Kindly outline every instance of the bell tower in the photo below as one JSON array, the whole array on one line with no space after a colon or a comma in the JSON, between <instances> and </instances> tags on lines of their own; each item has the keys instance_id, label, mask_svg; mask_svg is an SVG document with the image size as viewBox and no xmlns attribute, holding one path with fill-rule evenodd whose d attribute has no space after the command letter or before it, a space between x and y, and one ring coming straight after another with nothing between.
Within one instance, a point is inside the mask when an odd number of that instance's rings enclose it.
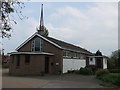
<instances>
[{"instance_id":1,"label":"bell tower","mask_svg":"<svg viewBox=\"0 0 120 90\"><path fill-rule=\"evenodd\" d=\"M48 31L44 25L43 14L43 3L41 6L41 11L40 24L38 29L37 30L40 35L44 36L48 36Z\"/></svg>"}]
</instances>

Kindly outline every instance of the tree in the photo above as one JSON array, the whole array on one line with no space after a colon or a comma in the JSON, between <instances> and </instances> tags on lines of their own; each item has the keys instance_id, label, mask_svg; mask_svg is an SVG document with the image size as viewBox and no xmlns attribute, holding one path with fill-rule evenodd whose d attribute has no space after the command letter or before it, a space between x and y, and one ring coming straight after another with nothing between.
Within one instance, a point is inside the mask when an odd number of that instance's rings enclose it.
<instances>
[{"instance_id":1,"label":"tree","mask_svg":"<svg viewBox=\"0 0 120 90\"><path fill-rule=\"evenodd\" d=\"M7 38L11 37L11 35L10 31L12 30L12 26L13 24L17 24L17 22L13 19L12 18L11 13L16 13L20 19L23 19L24 17L22 14L22 8L26 7L24 5L24 3L23 3L18 0L3 0L1 1L0 2L0 37L5 38L6 37Z\"/></svg>"},{"instance_id":2,"label":"tree","mask_svg":"<svg viewBox=\"0 0 120 90\"><path fill-rule=\"evenodd\" d=\"M108 68L112 69L115 68L120 68L120 49L115 51L113 52L112 52L111 56L108 60Z\"/></svg>"}]
</instances>

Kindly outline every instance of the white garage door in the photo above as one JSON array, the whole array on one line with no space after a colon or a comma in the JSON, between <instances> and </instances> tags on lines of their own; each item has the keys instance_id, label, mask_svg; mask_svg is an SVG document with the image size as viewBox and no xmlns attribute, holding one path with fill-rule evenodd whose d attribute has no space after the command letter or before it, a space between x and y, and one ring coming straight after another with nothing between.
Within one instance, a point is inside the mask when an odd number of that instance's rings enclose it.
<instances>
[{"instance_id":1,"label":"white garage door","mask_svg":"<svg viewBox=\"0 0 120 90\"><path fill-rule=\"evenodd\" d=\"M65 73L69 70L77 70L81 68L81 67L85 67L86 65L86 60L82 59L83 60L79 59L63 59L63 73Z\"/></svg>"}]
</instances>

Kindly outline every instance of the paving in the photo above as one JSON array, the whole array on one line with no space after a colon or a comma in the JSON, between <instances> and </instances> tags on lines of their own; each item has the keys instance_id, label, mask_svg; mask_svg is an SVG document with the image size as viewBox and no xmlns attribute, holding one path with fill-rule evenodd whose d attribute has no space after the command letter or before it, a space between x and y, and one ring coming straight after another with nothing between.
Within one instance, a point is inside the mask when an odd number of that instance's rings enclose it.
<instances>
[{"instance_id":1,"label":"paving","mask_svg":"<svg viewBox=\"0 0 120 90\"><path fill-rule=\"evenodd\" d=\"M99 84L102 82L98 80L94 77L96 76L92 76L78 75L73 74L57 75L50 75L48 74L44 76L9 76L8 71L8 69L4 69L3 71L2 82L2 87L5 88L105 88Z\"/></svg>"}]
</instances>

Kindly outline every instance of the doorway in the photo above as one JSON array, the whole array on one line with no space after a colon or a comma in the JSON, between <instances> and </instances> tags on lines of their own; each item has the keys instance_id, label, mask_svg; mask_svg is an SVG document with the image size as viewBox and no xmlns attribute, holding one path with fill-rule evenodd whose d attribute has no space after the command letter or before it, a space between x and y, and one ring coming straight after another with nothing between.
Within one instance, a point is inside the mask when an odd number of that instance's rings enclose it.
<instances>
[{"instance_id":1,"label":"doorway","mask_svg":"<svg viewBox=\"0 0 120 90\"><path fill-rule=\"evenodd\" d=\"M49 73L49 57L47 55L45 58L45 73Z\"/></svg>"},{"instance_id":2,"label":"doorway","mask_svg":"<svg viewBox=\"0 0 120 90\"><path fill-rule=\"evenodd\" d=\"M97 68L102 68L102 60L100 59L95 60L97 61Z\"/></svg>"}]
</instances>

